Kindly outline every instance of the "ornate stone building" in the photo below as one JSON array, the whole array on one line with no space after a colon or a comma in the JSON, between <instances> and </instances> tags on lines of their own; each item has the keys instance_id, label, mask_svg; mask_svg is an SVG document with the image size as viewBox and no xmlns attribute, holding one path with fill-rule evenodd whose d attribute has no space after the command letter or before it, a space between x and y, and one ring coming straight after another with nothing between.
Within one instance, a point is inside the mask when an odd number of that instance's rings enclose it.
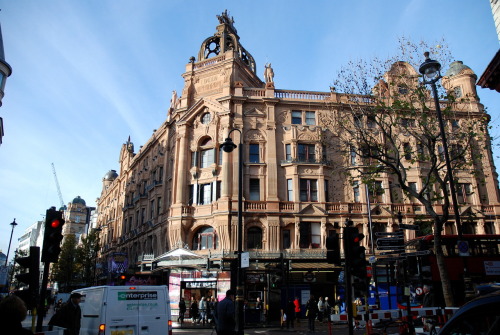
<instances>
[{"instance_id":1,"label":"ornate stone building","mask_svg":"<svg viewBox=\"0 0 500 335\"><path fill-rule=\"evenodd\" d=\"M333 297L333 287L337 282L340 269L326 263L325 239L334 232L338 232L348 218L368 237L368 219L369 213L375 231L390 232L397 228L398 220L395 213L401 212L405 223L413 223L417 216L424 214L423 207L392 186L394 181L390 175L383 173L378 181L386 192L374 194L369 205L361 184L351 184L339 170L350 158L341 157L338 150L325 139L354 97L342 93L283 90L275 88L271 64L266 65L265 82L257 76L255 60L241 43L232 19L225 13L219 16L215 34L203 41L196 59L192 56L183 73L184 87L180 96L174 91L166 120L137 152L130 139L121 147L119 173L112 170L105 175L101 197L98 201L98 225L101 229L102 261L107 264L107 270L102 272L101 279L113 280L117 273L126 272L138 279L142 275L161 274L161 282L170 284L172 302L180 297L223 294L229 285L231 262L237 249L238 151L243 149L243 249L251 255L245 278L245 294L249 301L260 295L270 306L279 304L279 288L273 288L271 284L276 279L276 268L286 264L287 283L295 296L306 290L319 295ZM500 211L496 173L490 151L486 151L482 163L484 183L467 173L458 175L463 192L459 192L463 208L473 208L476 216L470 227L472 233L498 233L500 229ZM475 73L459 62L452 65L442 85L462 96L475 96ZM387 75L395 75L395 71L403 71L417 80L417 73L410 65L403 63L394 66ZM230 130L239 129L230 135L238 147L231 153L222 152L221 147ZM468 102L468 114L484 114L484 108L476 98ZM420 181L417 174L413 176L417 188ZM178 248L191 250L172 254ZM453 233L453 223L445 229ZM406 238L415 236L408 230Z\"/></svg>"}]
</instances>

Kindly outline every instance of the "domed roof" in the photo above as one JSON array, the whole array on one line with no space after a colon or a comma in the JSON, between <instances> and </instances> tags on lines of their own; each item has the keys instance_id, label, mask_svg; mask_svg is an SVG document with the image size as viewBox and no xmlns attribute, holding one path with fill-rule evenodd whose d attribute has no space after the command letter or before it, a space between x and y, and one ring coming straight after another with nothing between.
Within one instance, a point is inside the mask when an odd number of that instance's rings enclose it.
<instances>
[{"instance_id":1,"label":"domed roof","mask_svg":"<svg viewBox=\"0 0 500 335\"><path fill-rule=\"evenodd\" d=\"M81 204L85 206L86 204L84 199L83 199L79 196L77 196L77 197L73 199L72 203L75 204Z\"/></svg>"},{"instance_id":2,"label":"domed roof","mask_svg":"<svg viewBox=\"0 0 500 335\"><path fill-rule=\"evenodd\" d=\"M448 76L453 76L458 74L465 69L471 70L472 71L468 66L464 65L462 61L456 61L451 63L449 68L446 73L445 76L450 77Z\"/></svg>"},{"instance_id":3,"label":"domed roof","mask_svg":"<svg viewBox=\"0 0 500 335\"><path fill-rule=\"evenodd\" d=\"M102 178L107 181L111 181L115 180L118 176L116 170L110 170L105 174L106 175Z\"/></svg>"}]
</instances>

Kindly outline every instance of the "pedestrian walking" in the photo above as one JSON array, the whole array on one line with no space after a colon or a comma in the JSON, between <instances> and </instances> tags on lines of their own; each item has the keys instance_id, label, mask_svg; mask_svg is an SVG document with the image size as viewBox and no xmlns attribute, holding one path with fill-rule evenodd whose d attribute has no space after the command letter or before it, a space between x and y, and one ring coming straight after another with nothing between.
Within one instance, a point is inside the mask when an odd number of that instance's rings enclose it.
<instances>
[{"instance_id":1,"label":"pedestrian walking","mask_svg":"<svg viewBox=\"0 0 500 335\"><path fill-rule=\"evenodd\" d=\"M205 297L201 297L199 304L199 310L198 325L200 322L204 325L205 325L206 319L207 303L206 305Z\"/></svg>"},{"instance_id":2,"label":"pedestrian walking","mask_svg":"<svg viewBox=\"0 0 500 335\"><path fill-rule=\"evenodd\" d=\"M184 298L181 298L179 302L179 315L177 321L179 323L182 325L184 321L184 315L186 311L186 304Z\"/></svg>"},{"instance_id":3,"label":"pedestrian walking","mask_svg":"<svg viewBox=\"0 0 500 335\"><path fill-rule=\"evenodd\" d=\"M194 325L195 324L198 317L199 311L198 303L197 302L194 296L191 298L190 311L190 316Z\"/></svg>"},{"instance_id":4,"label":"pedestrian walking","mask_svg":"<svg viewBox=\"0 0 500 335\"><path fill-rule=\"evenodd\" d=\"M232 335L236 334L235 329L236 324L235 319L235 310L234 299L235 295L234 291L230 289L226 293L226 297L221 301L217 305L216 326L218 335Z\"/></svg>"},{"instance_id":5,"label":"pedestrian walking","mask_svg":"<svg viewBox=\"0 0 500 335\"><path fill-rule=\"evenodd\" d=\"M215 325L215 316L217 312L217 299L213 296L211 296L210 301L208 304L209 306L210 312L209 317L210 323L211 325Z\"/></svg>"},{"instance_id":6,"label":"pedestrian walking","mask_svg":"<svg viewBox=\"0 0 500 335\"><path fill-rule=\"evenodd\" d=\"M329 299L328 297L325 297L324 302L324 316L329 323L331 319L330 317L331 313L331 309L332 307L330 306Z\"/></svg>"},{"instance_id":7,"label":"pedestrian walking","mask_svg":"<svg viewBox=\"0 0 500 335\"><path fill-rule=\"evenodd\" d=\"M307 301L306 306L306 316L308 320L308 327L309 331L315 331L315 320L317 316L318 312L318 309L317 302L314 297L314 295L311 295L309 300Z\"/></svg>"},{"instance_id":8,"label":"pedestrian walking","mask_svg":"<svg viewBox=\"0 0 500 335\"><path fill-rule=\"evenodd\" d=\"M323 298L321 297L319 297L318 302L318 315L317 317L319 322L321 322L323 321L324 309L324 305Z\"/></svg>"},{"instance_id":9,"label":"pedestrian walking","mask_svg":"<svg viewBox=\"0 0 500 335\"><path fill-rule=\"evenodd\" d=\"M82 295L78 293L72 293L68 301L60 308L56 314L54 314L49 322L49 326L57 326L62 327L67 329L64 335L79 335L81 323L81 309L79 305Z\"/></svg>"},{"instance_id":10,"label":"pedestrian walking","mask_svg":"<svg viewBox=\"0 0 500 335\"><path fill-rule=\"evenodd\" d=\"M294 310L296 318L297 325L298 324L300 323L301 313L301 309L300 302L298 297L295 297L294 304L295 308Z\"/></svg>"},{"instance_id":11,"label":"pedestrian walking","mask_svg":"<svg viewBox=\"0 0 500 335\"><path fill-rule=\"evenodd\" d=\"M264 323L264 307L263 302L262 302L260 297L257 297L256 300L256 307L255 307L259 314L259 321L260 323Z\"/></svg>"}]
</instances>

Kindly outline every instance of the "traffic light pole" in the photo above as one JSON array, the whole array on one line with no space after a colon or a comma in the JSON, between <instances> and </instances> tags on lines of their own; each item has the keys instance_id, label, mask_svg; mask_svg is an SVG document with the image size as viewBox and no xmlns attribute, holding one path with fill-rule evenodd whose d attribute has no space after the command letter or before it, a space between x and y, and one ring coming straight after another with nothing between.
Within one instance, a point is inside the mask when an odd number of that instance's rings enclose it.
<instances>
[{"instance_id":1,"label":"traffic light pole","mask_svg":"<svg viewBox=\"0 0 500 335\"><path fill-rule=\"evenodd\" d=\"M42 331L44 316L45 318L45 299L47 290L48 278L49 270L50 266L50 262L45 262L44 264L44 268L42 282L42 287L41 285L39 304L37 316L37 322L36 329L37 333Z\"/></svg>"}]
</instances>

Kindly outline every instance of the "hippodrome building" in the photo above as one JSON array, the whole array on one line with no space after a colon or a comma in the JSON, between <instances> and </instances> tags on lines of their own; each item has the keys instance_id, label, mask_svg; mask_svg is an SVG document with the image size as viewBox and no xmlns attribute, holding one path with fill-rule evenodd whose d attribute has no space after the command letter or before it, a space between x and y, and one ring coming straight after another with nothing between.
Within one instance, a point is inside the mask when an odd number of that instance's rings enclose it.
<instances>
[{"instance_id":1,"label":"hippodrome building","mask_svg":"<svg viewBox=\"0 0 500 335\"><path fill-rule=\"evenodd\" d=\"M249 252L249 266L244 274L245 298L251 304L259 295L271 309L286 292L303 300L309 295L334 297L334 288L338 281L340 268L326 263L325 239L334 232L339 232L348 218L368 237L368 213L375 232L391 232L399 227L395 213L402 212L404 223L411 224L417 216L424 214L422 205L403 195L394 203L392 194L398 190L374 194L369 203L362 184L350 184L332 163L351 160L340 157L323 141L322 134L334 125L334 111L340 111L353 98L342 93L283 90L275 88L271 66L267 64L265 81L258 77L255 59L241 44L232 18L222 12L214 35L203 41L196 58L191 57L182 74L185 84L181 93L173 92L170 109L164 123L156 129L150 139L137 150L129 137L119 153L119 173L111 169L103 179L103 190L98 202L98 227L102 229L99 281L111 283L121 271L134 283L143 282L169 284L172 301L210 295L223 297L230 285L232 260L236 259L239 149L243 151L243 251ZM484 184L469 174L458 176L465 191L461 193L461 210L473 209L476 214L468 229L475 234L500 233L500 211L496 173L490 150L486 150L483 157ZM475 73L460 62L454 62L445 76L446 87L476 98ZM223 152L220 146L234 127L231 137L238 146L232 153ZM401 62L389 71L406 71L408 75L417 77L416 69ZM467 103L469 113L486 113L477 98ZM393 188L391 176L383 175L378 182L385 189ZM446 233L457 232L452 222L446 226ZM364 239L370 255L369 238ZM412 231L406 230L407 238L411 238ZM415 187L420 180L415 174Z\"/></svg>"}]
</instances>

